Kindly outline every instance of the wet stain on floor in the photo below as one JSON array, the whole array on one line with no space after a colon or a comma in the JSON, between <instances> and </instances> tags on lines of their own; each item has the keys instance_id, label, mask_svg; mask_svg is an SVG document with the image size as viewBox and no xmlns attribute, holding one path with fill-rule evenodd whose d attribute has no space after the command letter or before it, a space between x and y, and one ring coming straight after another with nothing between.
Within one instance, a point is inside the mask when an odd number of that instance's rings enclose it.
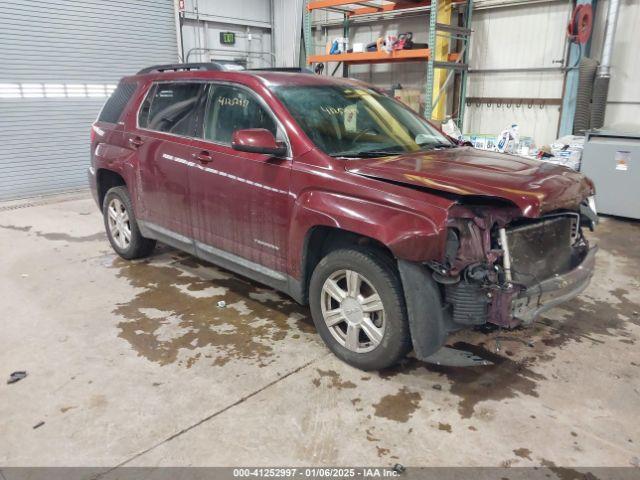
<instances>
[{"instance_id":1,"label":"wet stain on floor","mask_svg":"<svg viewBox=\"0 0 640 480\"><path fill-rule=\"evenodd\" d=\"M13 225L0 225L0 228L6 229L8 230L24 232L28 232L33 228L30 226L26 226L22 227Z\"/></svg>"},{"instance_id":2,"label":"wet stain on floor","mask_svg":"<svg viewBox=\"0 0 640 480\"><path fill-rule=\"evenodd\" d=\"M618 217L614 220L605 216L598 225L593 233L587 232L590 243L598 245L601 249L605 250L615 256L621 272L633 278L638 279L638 266L640 263L640 249L631 246L638 242L632 239L640 239L640 222Z\"/></svg>"},{"instance_id":3,"label":"wet stain on floor","mask_svg":"<svg viewBox=\"0 0 640 480\"><path fill-rule=\"evenodd\" d=\"M450 393L459 397L458 412L464 418L469 418L473 415L475 407L479 402L489 400L501 400L514 397L521 394L537 397L537 382L546 378L530 369L530 361L516 361L490 351L484 347L461 342L456 342L453 347L471 352L492 362L494 365L471 367L453 367L425 364L426 369L446 377L450 383Z\"/></svg>"},{"instance_id":4,"label":"wet stain on floor","mask_svg":"<svg viewBox=\"0 0 640 480\"><path fill-rule=\"evenodd\" d=\"M366 439L371 442L376 442L380 441L380 438L377 438L373 432L373 430L376 428L374 427L373 426L366 430Z\"/></svg>"},{"instance_id":5,"label":"wet stain on floor","mask_svg":"<svg viewBox=\"0 0 640 480\"><path fill-rule=\"evenodd\" d=\"M373 405L375 412L375 416L384 418L398 422L407 422L412 415L418 408L422 397L420 393L409 390L405 385L395 394L387 395L381 398L379 402Z\"/></svg>"},{"instance_id":6,"label":"wet stain on floor","mask_svg":"<svg viewBox=\"0 0 640 480\"><path fill-rule=\"evenodd\" d=\"M377 454L378 457L381 458L390 454L390 449L379 446L376 446Z\"/></svg>"},{"instance_id":7,"label":"wet stain on floor","mask_svg":"<svg viewBox=\"0 0 640 480\"><path fill-rule=\"evenodd\" d=\"M45 232L33 231L37 236L48 240L55 241L64 241L74 243L90 242L95 241L102 240L106 240L107 236L105 232L99 232L91 235L79 236L73 236L65 233L49 232L50 233Z\"/></svg>"},{"instance_id":8,"label":"wet stain on floor","mask_svg":"<svg viewBox=\"0 0 640 480\"><path fill-rule=\"evenodd\" d=\"M80 236L74 236L66 233L54 232L44 232L32 230L32 226L26 226L22 227L11 225L0 225L0 228L16 231L32 233L38 237L53 241L64 241L73 243L84 242L88 242L107 239L106 233L103 231L90 235Z\"/></svg>"},{"instance_id":9,"label":"wet stain on floor","mask_svg":"<svg viewBox=\"0 0 640 480\"><path fill-rule=\"evenodd\" d=\"M561 480L598 480L600 479L587 469L582 471L572 468L563 467L557 466L554 462L544 459L541 460L541 465L556 475L557 478Z\"/></svg>"},{"instance_id":10,"label":"wet stain on floor","mask_svg":"<svg viewBox=\"0 0 640 480\"><path fill-rule=\"evenodd\" d=\"M322 383L322 378L329 378L328 388L334 388L339 390L346 389L351 389L356 388L356 384L350 381L342 381L340 375L336 371L332 370L326 370L316 369L319 375L319 377L312 380L312 383L318 388Z\"/></svg>"},{"instance_id":11,"label":"wet stain on floor","mask_svg":"<svg viewBox=\"0 0 640 480\"><path fill-rule=\"evenodd\" d=\"M519 448L513 450L513 453L518 457L530 460L531 461L532 460L531 455L532 451L526 448Z\"/></svg>"},{"instance_id":12,"label":"wet stain on floor","mask_svg":"<svg viewBox=\"0 0 640 480\"><path fill-rule=\"evenodd\" d=\"M414 358L408 358L396 367L379 372L380 378L389 379L401 374L407 375L417 371L431 372L447 379L449 392L458 398L458 411L462 418L470 418L474 413L478 403L489 400L501 400L519 395L528 395L537 397L537 382L546 378L530 369L535 358L518 361L494 353L481 344L477 345L464 342L455 342L452 347L470 352L492 362L494 365L467 367L452 367L421 362ZM476 340L482 340L482 336L475 334Z\"/></svg>"},{"instance_id":13,"label":"wet stain on floor","mask_svg":"<svg viewBox=\"0 0 640 480\"><path fill-rule=\"evenodd\" d=\"M550 328L551 332L541 341L546 345L552 347L560 347L570 341L582 342L601 343L595 336L630 337L628 330L629 324L640 326L640 317L633 314L640 309L640 305L627 299L629 292L621 287L608 292L618 301L614 303L592 299L588 297L578 297L560 307L566 314L561 322L557 322L547 319L542 319L540 323Z\"/></svg>"},{"instance_id":14,"label":"wet stain on floor","mask_svg":"<svg viewBox=\"0 0 640 480\"><path fill-rule=\"evenodd\" d=\"M450 424L446 423L439 423L438 425L438 429L441 431L446 431L444 432L452 433L452 428Z\"/></svg>"},{"instance_id":15,"label":"wet stain on floor","mask_svg":"<svg viewBox=\"0 0 640 480\"><path fill-rule=\"evenodd\" d=\"M131 263L117 258L112 265L119 270L118 276L125 279L138 291L131 301L118 305L113 312L125 319L119 323L120 337L130 343L138 354L153 362L163 365L179 362L190 368L199 360L208 359L212 365L221 366L233 359L251 360L260 367L269 364L274 354L274 343L294 334L315 332L307 309L274 292L187 256L177 255L171 264L155 264L152 260ZM187 270L204 268L203 275ZM224 307L218 306L218 301L224 301Z\"/></svg>"}]
</instances>

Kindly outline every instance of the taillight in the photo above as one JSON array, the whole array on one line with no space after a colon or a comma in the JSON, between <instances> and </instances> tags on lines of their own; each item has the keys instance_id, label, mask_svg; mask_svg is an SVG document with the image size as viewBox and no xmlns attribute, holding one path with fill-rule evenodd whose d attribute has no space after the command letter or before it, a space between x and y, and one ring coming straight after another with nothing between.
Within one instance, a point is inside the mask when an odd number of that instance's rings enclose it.
<instances>
[{"instance_id":1,"label":"taillight","mask_svg":"<svg viewBox=\"0 0 640 480\"><path fill-rule=\"evenodd\" d=\"M90 129L90 141L92 145L95 139L96 134L93 124Z\"/></svg>"}]
</instances>

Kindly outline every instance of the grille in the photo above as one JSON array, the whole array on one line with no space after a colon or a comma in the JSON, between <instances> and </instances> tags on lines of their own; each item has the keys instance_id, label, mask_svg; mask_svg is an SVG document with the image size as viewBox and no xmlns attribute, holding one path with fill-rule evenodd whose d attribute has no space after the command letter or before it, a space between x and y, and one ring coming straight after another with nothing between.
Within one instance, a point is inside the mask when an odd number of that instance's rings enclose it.
<instances>
[{"instance_id":1,"label":"grille","mask_svg":"<svg viewBox=\"0 0 640 480\"><path fill-rule=\"evenodd\" d=\"M532 223L507 229L507 239L511 256L512 270L514 281L528 286L539 282L556 274L564 273L571 269L573 248L577 226L576 216L567 215L553 217Z\"/></svg>"}]
</instances>

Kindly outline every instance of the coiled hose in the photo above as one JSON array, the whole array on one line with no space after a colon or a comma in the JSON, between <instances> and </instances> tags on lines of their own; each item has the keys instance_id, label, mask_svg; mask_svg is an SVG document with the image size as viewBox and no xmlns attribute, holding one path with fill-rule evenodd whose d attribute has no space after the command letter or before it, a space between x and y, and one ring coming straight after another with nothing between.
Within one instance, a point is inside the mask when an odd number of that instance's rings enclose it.
<instances>
[{"instance_id":1,"label":"coiled hose","mask_svg":"<svg viewBox=\"0 0 640 480\"><path fill-rule=\"evenodd\" d=\"M610 76L596 76L593 87L592 100L590 116L590 129L596 129L601 128L604 124L606 106L608 94Z\"/></svg>"},{"instance_id":2,"label":"coiled hose","mask_svg":"<svg viewBox=\"0 0 640 480\"><path fill-rule=\"evenodd\" d=\"M579 69L579 73L578 88L576 100L576 107L574 117L573 134L582 134L591 127L591 103L594 86L594 81L598 63L596 60L587 57L583 57L580 62Z\"/></svg>"}]
</instances>

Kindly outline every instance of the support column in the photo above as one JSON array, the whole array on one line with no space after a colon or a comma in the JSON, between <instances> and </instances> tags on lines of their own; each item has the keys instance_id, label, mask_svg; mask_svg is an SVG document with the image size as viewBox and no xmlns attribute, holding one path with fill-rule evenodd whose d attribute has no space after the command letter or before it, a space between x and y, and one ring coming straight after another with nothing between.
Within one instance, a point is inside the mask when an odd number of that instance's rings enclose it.
<instances>
[{"instance_id":1,"label":"support column","mask_svg":"<svg viewBox=\"0 0 640 480\"><path fill-rule=\"evenodd\" d=\"M303 5L303 26L304 54L305 58L303 58L301 64L305 67L307 64L307 58L314 53L314 49L312 31L312 12L309 11L308 6L309 0L304 0ZM273 27L272 29L272 38L273 36Z\"/></svg>"},{"instance_id":2,"label":"support column","mask_svg":"<svg viewBox=\"0 0 640 480\"><path fill-rule=\"evenodd\" d=\"M446 113L447 97L445 84L448 73L446 69L440 68L436 68L434 74L432 100L439 99L437 104L432 105L432 119L439 121L443 121ZM448 35L436 35L435 42L432 52L435 61L447 62L448 58L450 42ZM452 0L439 0L437 7L436 24L451 25Z\"/></svg>"},{"instance_id":3,"label":"support column","mask_svg":"<svg viewBox=\"0 0 640 480\"><path fill-rule=\"evenodd\" d=\"M427 120L432 118L432 108L435 71L434 63L435 57L436 29L436 21L437 15L433 13L438 10L439 0L431 0L431 9L429 13L429 38L428 42L430 50L430 55L427 64L427 75L425 89L425 101L424 116Z\"/></svg>"},{"instance_id":4,"label":"support column","mask_svg":"<svg viewBox=\"0 0 640 480\"><path fill-rule=\"evenodd\" d=\"M460 95L459 99L457 124L460 131L464 133L464 120L466 105L466 97L468 78L468 70L464 69L461 73L460 88ZM465 27L470 30L472 27L473 0L467 0L465 14ZM469 34L464 42L465 48L462 61L465 65L468 65L470 56L471 34Z\"/></svg>"}]
</instances>

